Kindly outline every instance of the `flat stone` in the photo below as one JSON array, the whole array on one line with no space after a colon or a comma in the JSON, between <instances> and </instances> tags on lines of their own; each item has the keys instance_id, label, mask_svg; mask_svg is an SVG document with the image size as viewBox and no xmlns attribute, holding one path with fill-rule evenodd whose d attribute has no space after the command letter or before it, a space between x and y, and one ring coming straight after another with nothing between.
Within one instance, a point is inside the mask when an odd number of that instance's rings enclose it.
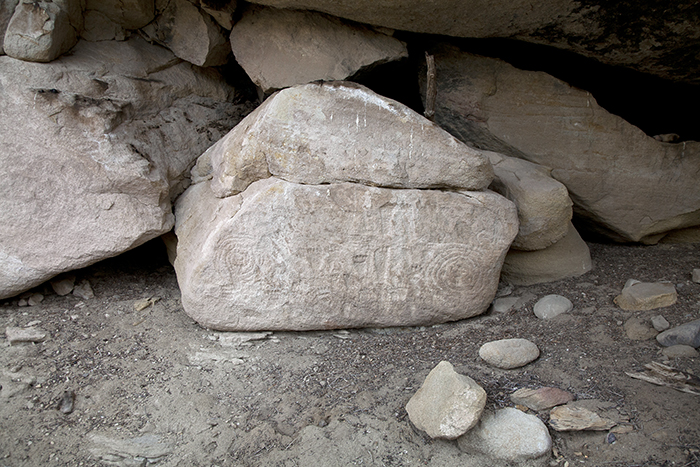
<instances>
[{"instance_id":1,"label":"flat stone","mask_svg":"<svg viewBox=\"0 0 700 467\"><path fill-rule=\"evenodd\" d=\"M527 414L515 408L504 408L493 413L489 412L485 413L478 425L458 440L459 449L466 452L480 452L488 455L496 460L515 462L519 465L530 460L542 458L549 455L552 445L551 437L547 428L537 416ZM498 465L494 463L490 465Z\"/></svg>"},{"instance_id":2,"label":"flat stone","mask_svg":"<svg viewBox=\"0 0 700 467\"><path fill-rule=\"evenodd\" d=\"M670 323L661 315L657 315L653 317L652 316L651 321L652 325L656 331L662 332L670 328Z\"/></svg>"},{"instance_id":3,"label":"flat stone","mask_svg":"<svg viewBox=\"0 0 700 467\"><path fill-rule=\"evenodd\" d=\"M500 297L502 298L497 298L493 301L492 305L492 309L494 312L503 313L509 312L519 301L521 299L518 297Z\"/></svg>"},{"instance_id":4,"label":"flat stone","mask_svg":"<svg viewBox=\"0 0 700 467\"><path fill-rule=\"evenodd\" d=\"M574 400L574 396L569 392L553 387L542 387L537 389L523 388L516 391L510 396L511 401L516 404L522 405L536 411L546 410L556 406L566 404Z\"/></svg>"},{"instance_id":5,"label":"flat stone","mask_svg":"<svg viewBox=\"0 0 700 467\"><path fill-rule=\"evenodd\" d=\"M557 431L579 431L588 430L599 431L608 430L616 424L614 421L600 417L597 413L583 407L576 407L568 405L554 407L550 413L549 425Z\"/></svg>"},{"instance_id":6,"label":"flat stone","mask_svg":"<svg viewBox=\"0 0 700 467\"><path fill-rule=\"evenodd\" d=\"M677 299L677 293L674 285L670 283L645 283L633 280L629 280L620 294L614 299L614 303L624 310L629 311L645 311L670 306L676 303Z\"/></svg>"},{"instance_id":7,"label":"flat stone","mask_svg":"<svg viewBox=\"0 0 700 467\"><path fill-rule=\"evenodd\" d=\"M676 345L687 345L696 348L700 347L700 319L698 319L667 330L656 336L657 341L663 346L668 347Z\"/></svg>"},{"instance_id":8,"label":"flat stone","mask_svg":"<svg viewBox=\"0 0 700 467\"><path fill-rule=\"evenodd\" d=\"M692 281L696 283L700 283L700 269L693 269L692 274Z\"/></svg>"},{"instance_id":9,"label":"flat stone","mask_svg":"<svg viewBox=\"0 0 700 467\"><path fill-rule=\"evenodd\" d=\"M5 332L8 342L12 345L19 343L30 342L36 343L43 342L47 337L47 333L39 328L33 327L22 328L18 327L7 327Z\"/></svg>"},{"instance_id":10,"label":"flat stone","mask_svg":"<svg viewBox=\"0 0 700 467\"><path fill-rule=\"evenodd\" d=\"M160 436L155 434L146 434L138 437L122 439L109 437L109 436L93 432L88 435L88 438L91 443L89 450L93 455L105 462L122 466L141 466L155 464L173 452L173 445L165 440Z\"/></svg>"},{"instance_id":11,"label":"flat stone","mask_svg":"<svg viewBox=\"0 0 700 467\"><path fill-rule=\"evenodd\" d=\"M624 329L627 337L631 340L643 341L652 339L657 336L658 332L653 327L649 326L647 321L633 316L624 323Z\"/></svg>"},{"instance_id":12,"label":"flat stone","mask_svg":"<svg viewBox=\"0 0 700 467\"><path fill-rule=\"evenodd\" d=\"M488 363L499 368L508 369L519 368L533 361L538 358L540 353L538 347L529 340L515 338L517 339L505 339L489 342L481 346L479 352L479 356Z\"/></svg>"},{"instance_id":13,"label":"flat stone","mask_svg":"<svg viewBox=\"0 0 700 467\"><path fill-rule=\"evenodd\" d=\"M50 284L55 293L60 296L64 296L72 292L74 288L75 284L76 276L72 274L67 274L65 275L61 275L51 280L50 279Z\"/></svg>"},{"instance_id":14,"label":"flat stone","mask_svg":"<svg viewBox=\"0 0 700 467\"><path fill-rule=\"evenodd\" d=\"M419 429L424 431L432 438L456 439L465 433L477 424L486 404L486 392L470 377L456 373L450 362L442 361L429 373L421 387L409 401L406 407L411 422Z\"/></svg>"},{"instance_id":15,"label":"flat stone","mask_svg":"<svg viewBox=\"0 0 700 467\"><path fill-rule=\"evenodd\" d=\"M542 298L536 302L533 308L534 314L541 319L551 319L561 314L570 312L573 308L573 304L568 298L555 294L551 294Z\"/></svg>"},{"instance_id":16,"label":"flat stone","mask_svg":"<svg viewBox=\"0 0 700 467\"><path fill-rule=\"evenodd\" d=\"M661 352L665 356L669 358L694 358L700 356L700 354L695 348L688 345L674 345L667 347L663 348Z\"/></svg>"}]
</instances>

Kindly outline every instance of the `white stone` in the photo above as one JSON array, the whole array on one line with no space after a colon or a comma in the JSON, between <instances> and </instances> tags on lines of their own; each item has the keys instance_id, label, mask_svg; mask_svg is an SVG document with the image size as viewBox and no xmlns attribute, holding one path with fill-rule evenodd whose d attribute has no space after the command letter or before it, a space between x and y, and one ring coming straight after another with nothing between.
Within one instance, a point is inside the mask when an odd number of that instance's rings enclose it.
<instances>
[{"instance_id":1,"label":"white stone","mask_svg":"<svg viewBox=\"0 0 700 467\"><path fill-rule=\"evenodd\" d=\"M536 316L541 319L551 319L561 314L570 312L574 308L572 303L568 298L555 294L548 295L539 300L534 306L533 311Z\"/></svg>"},{"instance_id":2,"label":"white stone","mask_svg":"<svg viewBox=\"0 0 700 467\"><path fill-rule=\"evenodd\" d=\"M490 342L483 344L479 350L479 356L485 361L491 365L504 369L509 369L518 368L528 364L539 357L540 352L536 344L526 339L516 338L512 339L504 339Z\"/></svg>"}]
</instances>

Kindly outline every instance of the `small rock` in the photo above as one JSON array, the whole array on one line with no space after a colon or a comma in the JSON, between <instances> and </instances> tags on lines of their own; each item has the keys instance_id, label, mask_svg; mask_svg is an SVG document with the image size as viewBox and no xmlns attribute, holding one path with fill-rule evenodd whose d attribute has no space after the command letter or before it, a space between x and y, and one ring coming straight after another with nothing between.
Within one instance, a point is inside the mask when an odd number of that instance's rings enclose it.
<instances>
[{"instance_id":1,"label":"small rock","mask_svg":"<svg viewBox=\"0 0 700 467\"><path fill-rule=\"evenodd\" d=\"M525 339L504 339L483 344L479 351L479 356L488 363L499 368L506 369L511 369L521 367L533 361L538 358L540 353L538 347L530 341Z\"/></svg>"},{"instance_id":2,"label":"small rock","mask_svg":"<svg viewBox=\"0 0 700 467\"><path fill-rule=\"evenodd\" d=\"M536 416L526 414L514 408L506 408L493 413L486 413L476 427L458 440L458 445L461 450L467 452L477 451L490 456L496 459L517 462L521 462L546 456L551 451L552 441L546 426Z\"/></svg>"},{"instance_id":3,"label":"small rock","mask_svg":"<svg viewBox=\"0 0 700 467\"><path fill-rule=\"evenodd\" d=\"M611 433L622 434L632 433L634 431L634 427L630 425L617 425L611 429Z\"/></svg>"},{"instance_id":4,"label":"small rock","mask_svg":"<svg viewBox=\"0 0 700 467\"><path fill-rule=\"evenodd\" d=\"M653 339L658 333L656 330L647 325L645 321L639 318L634 317L627 320L624 324L624 329L626 334L629 339L634 340L641 341Z\"/></svg>"},{"instance_id":5,"label":"small rock","mask_svg":"<svg viewBox=\"0 0 700 467\"><path fill-rule=\"evenodd\" d=\"M523 405L535 411L539 411L549 409L556 406L565 404L574 400L574 396L569 392L553 387L544 387L536 389L523 388L514 392L510 397L511 401L516 404Z\"/></svg>"},{"instance_id":6,"label":"small rock","mask_svg":"<svg viewBox=\"0 0 700 467\"><path fill-rule=\"evenodd\" d=\"M13 327L6 327L6 337L10 345L26 342L35 342L33 343L43 342L47 336L46 332L38 328L32 327L25 328Z\"/></svg>"},{"instance_id":7,"label":"small rock","mask_svg":"<svg viewBox=\"0 0 700 467\"><path fill-rule=\"evenodd\" d=\"M534 307L534 312L537 317L541 319L550 319L563 313L570 312L573 308L573 303L568 299L560 295L552 294L544 297L537 302Z\"/></svg>"},{"instance_id":8,"label":"small rock","mask_svg":"<svg viewBox=\"0 0 700 467\"><path fill-rule=\"evenodd\" d=\"M28 304L27 299L23 298L20 298L18 302L18 307L24 307L28 306Z\"/></svg>"},{"instance_id":9,"label":"small rock","mask_svg":"<svg viewBox=\"0 0 700 467\"><path fill-rule=\"evenodd\" d=\"M694 348L690 346L686 345L674 345L662 349L661 353L668 358L682 358L687 357L694 358L700 356L700 353Z\"/></svg>"},{"instance_id":10,"label":"small rock","mask_svg":"<svg viewBox=\"0 0 700 467\"><path fill-rule=\"evenodd\" d=\"M64 296L72 292L74 287L76 278L75 275L69 274L71 275L63 275L53 279L49 282L55 293L60 296Z\"/></svg>"},{"instance_id":11,"label":"small rock","mask_svg":"<svg viewBox=\"0 0 700 467\"><path fill-rule=\"evenodd\" d=\"M656 336L657 341L663 346L668 347L676 345L688 345L695 348L700 347L700 319L698 319L667 330Z\"/></svg>"},{"instance_id":12,"label":"small rock","mask_svg":"<svg viewBox=\"0 0 700 467\"><path fill-rule=\"evenodd\" d=\"M406 406L410 421L418 428L424 431L432 438L456 439L465 433L477 424L486 404L486 392L470 377L456 373L450 362L442 361L429 373L420 389L415 393Z\"/></svg>"},{"instance_id":13,"label":"small rock","mask_svg":"<svg viewBox=\"0 0 700 467\"><path fill-rule=\"evenodd\" d=\"M75 394L74 391L65 391L63 396L61 400L60 400L58 404L58 408L62 413L66 414L70 414L74 409Z\"/></svg>"},{"instance_id":14,"label":"small rock","mask_svg":"<svg viewBox=\"0 0 700 467\"><path fill-rule=\"evenodd\" d=\"M700 269L693 269L692 274L692 281L696 283L700 283Z\"/></svg>"},{"instance_id":15,"label":"small rock","mask_svg":"<svg viewBox=\"0 0 700 467\"><path fill-rule=\"evenodd\" d=\"M666 330L670 328L670 324L663 316L659 315L655 316L651 319L652 326L658 331L661 332Z\"/></svg>"},{"instance_id":16,"label":"small rock","mask_svg":"<svg viewBox=\"0 0 700 467\"><path fill-rule=\"evenodd\" d=\"M673 284L669 283L648 283L640 282L632 279L627 282L622 291L614 300L614 303L624 310L629 311L644 311L673 305L677 299L677 293Z\"/></svg>"},{"instance_id":17,"label":"small rock","mask_svg":"<svg viewBox=\"0 0 700 467\"><path fill-rule=\"evenodd\" d=\"M497 298L492 302L492 308L494 312L503 313L509 312L515 305L519 300L519 297L505 297L501 298Z\"/></svg>"},{"instance_id":18,"label":"small rock","mask_svg":"<svg viewBox=\"0 0 700 467\"><path fill-rule=\"evenodd\" d=\"M43 301L44 297L43 295L39 293L34 293L36 294L32 294L27 300L27 304L30 306L34 306L37 305Z\"/></svg>"},{"instance_id":19,"label":"small rock","mask_svg":"<svg viewBox=\"0 0 700 467\"><path fill-rule=\"evenodd\" d=\"M95 296L93 291L88 280L82 280L75 286L72 293L76 296L85 300L93 298Z\"/></svg>"},{"instance_id":20,"label":"small rock","mask_svg":"<svg viewBox=\"0 0 700 467\"><path fill-rule=\"evenodd\" d=\"M145 299L141 299L134 302L134 310L138 312L143 310L154 304L157 300L153 300L152 298L143 298Z\"/></svg>"},{"instance_id":21,"label":"small rock","mask_svg":"<svg viewBox=\"0 0 700 467\"><path fill-rule=\"evenodd\" d=\"M616 424L614 421L600 417L597 413L583 407L576 407L568 405L556 407L550 412L550 417L549 424L557 431L572 431L593 430L597 431L608 430Z\"/></svg>"}]
</instances>

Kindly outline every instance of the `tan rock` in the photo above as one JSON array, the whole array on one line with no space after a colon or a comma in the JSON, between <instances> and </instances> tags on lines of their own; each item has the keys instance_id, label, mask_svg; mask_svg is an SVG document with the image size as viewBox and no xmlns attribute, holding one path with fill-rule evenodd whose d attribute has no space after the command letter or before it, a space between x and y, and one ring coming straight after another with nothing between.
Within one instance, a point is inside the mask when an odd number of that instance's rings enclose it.
<instances>
[{"instance_id":1,"label":"tan rock","mask_svg":"<svg viewBox=\"0 0 700 467\"><path fill-rule=\"evenodd\" d=\"M634 280L629 280L620 294L614 299L614 303L624 310L629 311L645 311L670 306L677 302L677 293L674 285L670 283L645 283Z\"/></svg>"},{"instance_id":2,"label":"tan rock","mask_svg":"<svg viewBox=\"0 0 700 467\"><path fill-rule=\"evenodd\" d=\"M658 333L653 327L649 325L647 320L635 317L632 317L625 322L623 327L626 335L630 340L636 340L641 341L654 339Z\"/></svg>"},{"instance_id":3,"label":"tan rock","mask_svg":"<svg viewBox=\"0 0 700 467\"><path fill-rule=\"evenodd\" d=\"M614 421L600 417L597 413L583 407L575 407L567 405L563 405L552 409L549 422L550 426L557 431L581 431L586 430L601 431L608 430L616 424Z\"/></svg>"},{"instance_id":4,"label":"tan rock","mask_svg":"<svg viewBox=\"0 0 700 467\"><path fill-rule=\"evenodd\" d=\"M574 400L574 396L569 392L553 387L542 387L537 389L522 388L511 394L510 398L513 403L523 405L533 410L538 411L546 410L556 406L566 404Z\"/></svg>"}]
</instances>

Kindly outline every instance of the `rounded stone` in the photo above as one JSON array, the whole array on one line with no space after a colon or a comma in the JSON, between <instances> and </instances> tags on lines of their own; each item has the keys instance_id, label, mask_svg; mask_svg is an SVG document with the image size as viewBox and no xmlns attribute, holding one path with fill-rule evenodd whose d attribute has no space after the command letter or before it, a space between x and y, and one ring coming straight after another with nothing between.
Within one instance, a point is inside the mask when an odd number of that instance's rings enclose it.
<instances>
[{"instance_id":1,"label":"rounded stone","mask_svg":"<svg viewBox=\"0 0 700 467\"><path fill-rule=\"evenodd\" d=\"M528 339L505 339L486 343L479 349L479 356L488 363L499 368L508 369L519 368L533 361L539 357L540 352L537 346Z\"/></svg>"},{"instance_id":2,"label":"rounded stone","mask_svg":"<svg viewBox=\"0 0 700 467\"><path fill-rule=\"evenodd\" d=\"M568 299L560 295L552 294L544 297L537 302L534 307L534 314L541 319L550 319L563 313L570 312L573 308L573 303Z\"/></svg>"},{"instance_id":3,"label":"rounded stone","mask_svg":"<svg viewBox=\"0 0 700 467\"><path fill-rule=\"evenodd\" d=\"M674 346L667 347L662 350L662 354L668 358L682 358L687 357L694 358L700 356L700 353L694 348L690 346L686 345L672 345Z\"/></svg>"}]
</instances>

